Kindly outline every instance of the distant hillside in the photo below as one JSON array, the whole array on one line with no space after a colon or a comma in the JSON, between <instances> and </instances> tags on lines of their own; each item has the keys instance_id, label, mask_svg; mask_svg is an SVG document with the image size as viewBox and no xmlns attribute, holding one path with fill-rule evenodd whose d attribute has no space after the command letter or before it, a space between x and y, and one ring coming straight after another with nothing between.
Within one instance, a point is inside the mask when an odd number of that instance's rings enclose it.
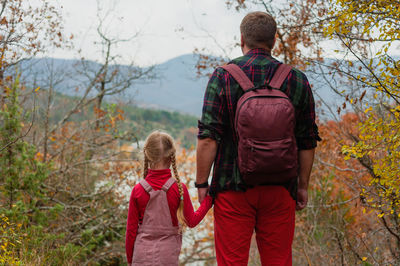
<instances>
[{"instance_id":1,"label":"distant hillside","mask_svg":"<svg viewBox=\"0 0 400 266\"><path fill-rule=\"evenodd\" d=\"M183 55L168 61L162 64L154 66L153 74L154 78L148 79L142 78L135 81L124 93L124 99L130 99L138 106L149 108L162 109L200 116L202 103L205 89L208 81L206 77L197 77L195 66L198 58L194 55ZM85 73L80 68L80 60L75 60L46 58L23 61L19 67L19 71L22 75L23 80L30 84L47 84L53 78L53 85L58 92L72 96L81 94L83 85L85 82ZM92 71L98 69L100 65L91 61L86 61L86 63ZM120 66L122 71L127 70L129 66ZM81 87L81 91L76 89Z\"/></svg>"},{"instance_id":2,"label":"distant hillside","mask_svg":"<svg viewBox=\"0 0 400 266\"><path fill-rule=\"evenodd\" d=\"M200 116L205 89L209 78L197 76L195 67L197 60L196 55L183 55L170 60L155 67L155 71L159 78L149 82L140 83L136 85L137 92L135 100L140 104L154 104L158 107L171 110L175 110L193 115Z\"/></svg>"},{"instance_id":3,"label":"distant hillside","mask_svg":"<svg viewBox=\"0 0 400 266\"><path fill-rule=\"evenodd\" d=\"M131 125L139 139L143 139L151 132L156 129L163 130L169 133L185 147L188 148L196 144L197 134L197 122L198 118L192 115L184 114L174 111L172 112L163 110L147 109L132 105L127 105L122 107L125 113L124 117L128 120L124 123L128 126Z\"/></svg>"},{"instance_id":4,"label":"distant hillside","mask_svg":"<svg viewBox=\"0 0 400 266\"><path fill-rule=\"evenodd\" d=\"M143 108L130 104L117 105L118 107L124 111L123 115L124 119L120 129L132 131L139 141L144 139L151 132L155 130L164 130L170 134L185 147L188 148L196 144L197 126L197 122L198 118L192 115L184 114L174 111L169 111ZM78 97L64 95L56 92L53 105L58 107L51 110L50 123L56 123L61 120L77 101ZM94 118L93 108L89 107L88 109L76 113L71 116L70 121L83 121ZM39 100L39 114L47 101L43 102ZM103 108L103 109L107 109L107 105L114 104L105 102ZM44 114L39 116L44 118Z\"/></svg>"},{"instance_id":5,"label":"distant hillside","mask_svg":"<svg viewBox=\"0 0 400 266\"><path fill-rule=\"evenodd\" d=\"M168 110L192 115L199 117L201 113L202 103L205 90L208 81L207 77L197 77L195 66L197 61L197 56L192 54L187 54L171 59L164 63L154 66L154 73L156 77L152 79L138 79L126 91L123 95L124 99L130 99L137 106L148 108ZM53 73L53 79L54 86L58 92L72 96L83 92L77 88L82 88L85 81L85 74L83 71L77 72L75 65L79 65L80 60L71 60L48 58L41 59L33 59L23 62L20 67L24 80L30 83L42 84L50 81L50 77L49 73ZM315 99L317 102L321 98L334 110L342 101L338 95L333 92L328 86L325 79L319 73L323 72L328 73L327 67L323 67L317 71L307 71L306 73L315 93ZM98 69L100 65L91 61L84 61L91 69ZM328 112L327 106L316 106L321 111ZM128 70L128 66L120 66L122 70ZM331 59L326 59L326 64L330 63ZM337 77L332 77L337 83Z\"/></svg>"}]
</instances>

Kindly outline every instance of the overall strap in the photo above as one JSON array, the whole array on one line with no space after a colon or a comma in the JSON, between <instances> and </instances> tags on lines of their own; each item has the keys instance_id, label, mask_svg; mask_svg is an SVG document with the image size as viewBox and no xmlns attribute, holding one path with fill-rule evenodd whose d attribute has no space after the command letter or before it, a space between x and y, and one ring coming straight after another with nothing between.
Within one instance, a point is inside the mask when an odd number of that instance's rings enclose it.
<instances>
[{"instance_id":1,"label":"overall strap","mask_svg":"<svg viewBox=\"0 0 400 266\"><path fill-rule=\"evenodd\" d=\"M167 192L169 189L176 181L175 179L171 177L171 178L168 179L164 184L162 188L163 191Z\"/></svg>"},{"instance_id":2,"label":"overall strap","mask_svg":"<svg viewBox=\"0 0 400 266\"><path fill-rule=\"evenodd\" d=\"M149 183L144 179L143 179L139 182L140 184L144 189L146 192L150 193L153 189Z\"/></svg>"},{"instance_id":3,"label":"overall strap","mask_svg":"<svg viewBox=\"0 0 400 266\"><path fill-rule=\"evenodd\" d=\"M220 67L224 69L229 72L238 83L243 90L244 91L246 91L254 87L254 85L252 82L243 71L240 67L235 64L227 64L229 65L224 65Z\"/></svg>"},{"instance_id":4,"label":"overall strap","mask_svg":"<svg viewBox=\"0 0 400 266\"><path fill-rule=\"evenodd\" d=\"M292 68L290 65L284 64L282 64L278 66L278 68L274 74L273 78L272 79L269 84L269 86L276 89L280 89L283 83L287 77Z\"/></svg>"}]
</instances>

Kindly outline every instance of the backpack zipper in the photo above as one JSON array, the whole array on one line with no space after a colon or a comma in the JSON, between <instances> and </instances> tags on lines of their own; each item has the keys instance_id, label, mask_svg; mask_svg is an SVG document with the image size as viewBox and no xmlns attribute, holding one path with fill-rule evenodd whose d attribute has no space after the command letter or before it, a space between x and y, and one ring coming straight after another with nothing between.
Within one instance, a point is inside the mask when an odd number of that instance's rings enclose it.
<instances>
[{"instance_id":1,"label":"backpack zipper","mask_svg":"<svg viewBox=\"0 0 400 266\"><path fill-rule=\"evenodd\" d=\"M240 105L238 110L236 110L235 117L235 127L236 129L238 117L237 114L241 109L244 104L249 100L255 98L280 98L287 99L292 105L294 107L289 98L290 97L274 96L261 95L259 96L252 96L248 98Z\"/></svg>"},{"instance_id":2,"label":"backpack zipper","mask_svg":"<svg viewBox=\"0 0 400 266\"><path fill-rule=\"evenodd\" d=\"M251 141L250 139L250 149L252 152L256 150L260 150L264 151L271 150L276 150L272 148L258 147L257 146L257 145L261 145L263 144L259 144L255 141ZM281 144L289 144L289 145L293 142L291 138L285 138L281 139L268 141L263 141L264 143L267 142L286 141ZM281 147L281 149L285 149L283 148Z\"/></svg>"}]
</instances>

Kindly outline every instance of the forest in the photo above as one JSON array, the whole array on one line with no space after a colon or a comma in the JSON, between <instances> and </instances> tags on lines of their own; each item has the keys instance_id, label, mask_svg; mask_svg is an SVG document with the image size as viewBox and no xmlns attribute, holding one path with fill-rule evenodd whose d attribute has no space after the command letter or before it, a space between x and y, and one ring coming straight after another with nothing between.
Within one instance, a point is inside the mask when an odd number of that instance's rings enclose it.
<instances>
[{"instance_id":1,"label":"forest","mask_svg":"<svg viewBox=\"0 0 400 266\"><path fill-rule=\"evenodd\" d=\"M97 22L97 48L102 52L102 59L91 65L82 54L74 68L67 73L48 66L44 78L36 79L22 64L53 49L77 50L73 43L74 35L65 33L62 14L53 1L41 0L35 4L21 0L1 0L0 8L0 265L126 265L125 248L125 232L130 191L143 175L142 141L154 129L166 130L178 140L177 166L183 181L189 188L194 188L197 117L176 112L139 107L125 99L124 92L141 80L158 78L152 67L141 68L133 62L127 67L120 66L115 47L124 40L109 36L100 15ZM296 228L293 246L293 265L400 265L400 259L400 59L393 53L400 45L400 2L393 0L284 0L278 5L271 0L223 0L231 13L258 10L268 12L278 23L277 42L272 55L283 62L314 75L340 98L340 105L333 106L324 98L316 98L319 133L322 139L318 144L310 183L308 207L296 214ZM180 265L216 265L214 245L212 210L197 228L185 230ZM232 39L232 44L212 53L208 47L198 47L193 52L200 58L192 70L200 75L209 75L214 68L229 61L229 51L237 47L237 40ZM256 245L253 240L249 265L261 265ZM65 80L73 80L65 90L77 92L74 96L60 92L57 87ZM197 204L196 191L190 189L192 200Z\"/></svg>"}]
</instances>

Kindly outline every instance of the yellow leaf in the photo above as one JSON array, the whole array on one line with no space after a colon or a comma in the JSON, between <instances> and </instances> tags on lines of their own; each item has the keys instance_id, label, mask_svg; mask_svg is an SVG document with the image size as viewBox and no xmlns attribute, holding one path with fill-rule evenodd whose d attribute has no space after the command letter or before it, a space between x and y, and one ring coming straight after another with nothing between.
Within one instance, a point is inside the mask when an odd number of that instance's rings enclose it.
<instances>
[{"instance_id":1,"label":"yellow leaf","mask_svg":"<svg viewBox=\"0 0 400 266\"><path fill-rule=\"evenodd\" d=\"M38 86L35 90L36 93L40 88L40 86Z\"/></svg>"}]
</instances>

